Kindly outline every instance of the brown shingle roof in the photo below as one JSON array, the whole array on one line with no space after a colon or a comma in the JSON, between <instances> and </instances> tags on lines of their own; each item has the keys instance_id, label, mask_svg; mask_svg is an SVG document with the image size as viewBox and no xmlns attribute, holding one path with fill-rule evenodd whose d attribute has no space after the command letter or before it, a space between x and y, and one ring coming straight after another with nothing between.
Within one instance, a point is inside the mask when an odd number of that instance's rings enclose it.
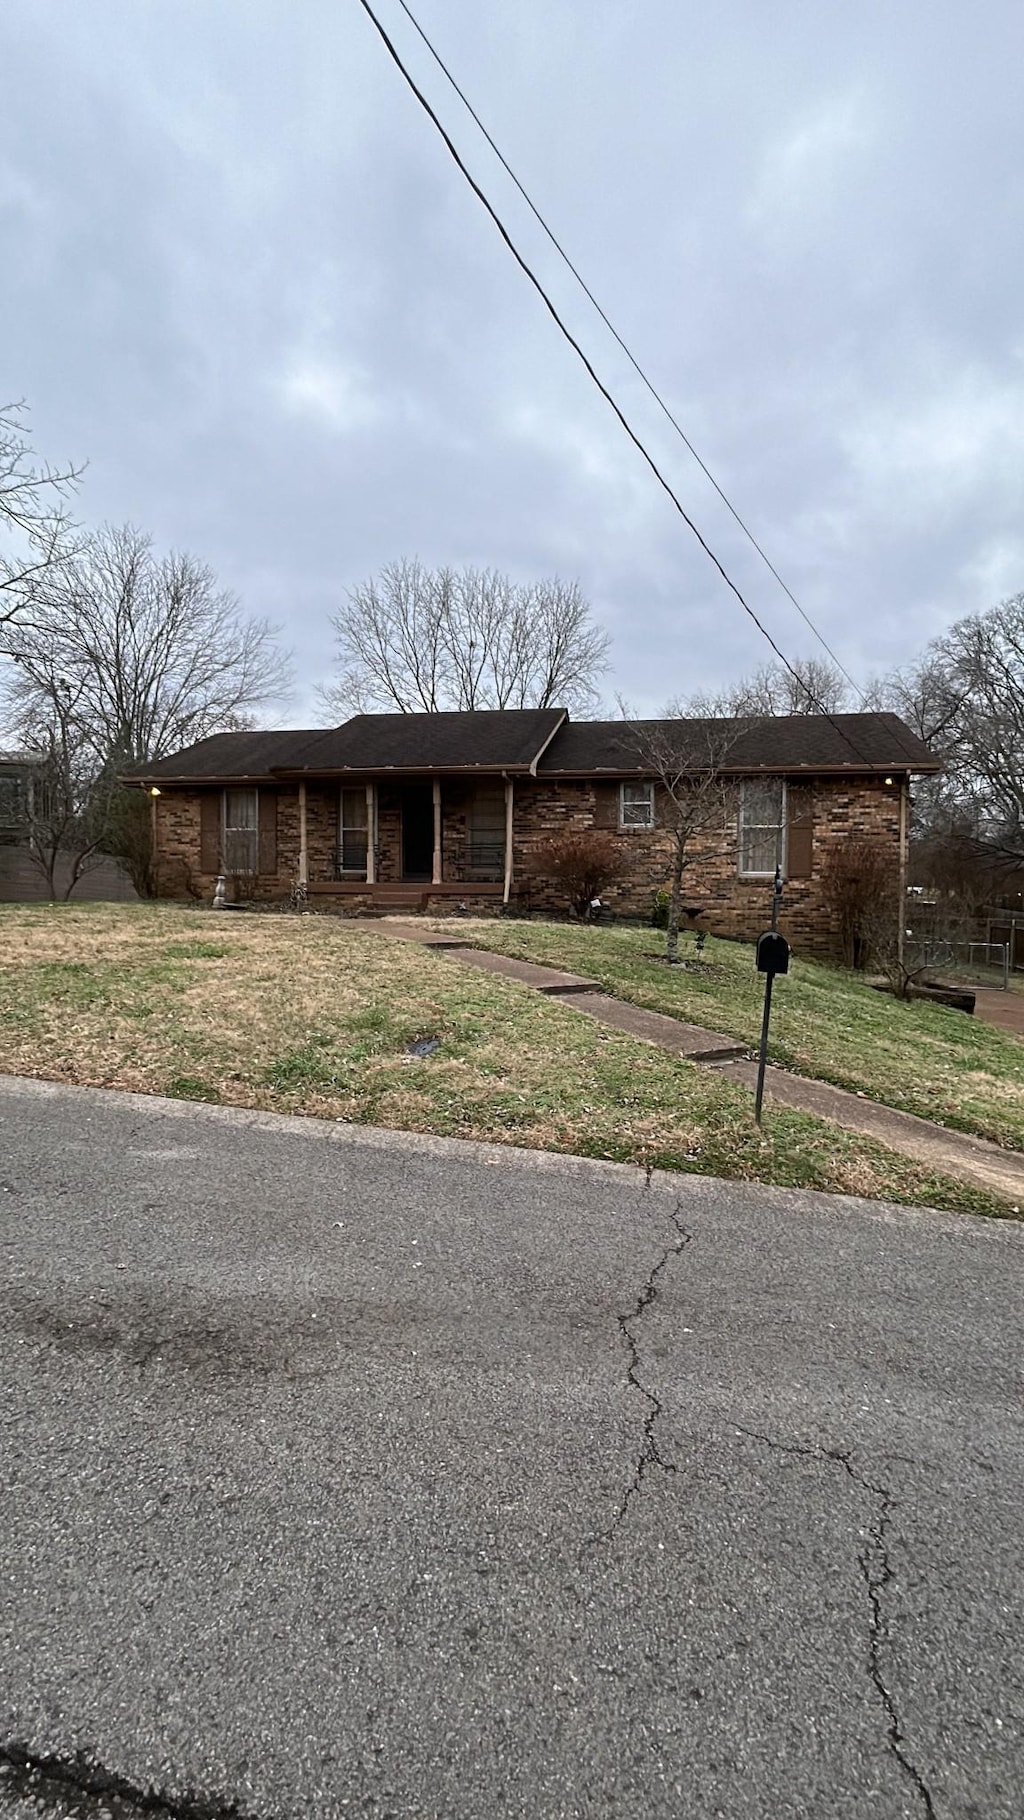
<instances>
[{"instance_id":1,"label":"brown shingle roof","mask_svg":"<svg viewBox=\"0 0 1024 1820\"><path fill-rule=\"evenodd\" d=\"M303 772L439 772L463 770L524 771L530 768L565 717L565 710L553 709L361 715L325 733L295 760L282 761L278 769Z\"/></svg>"},{"instance_id":2,"label":"brown shingle roof","mask_svg":"<svg viewBox=\"0 0 1024 1820\"><path fill-rule=\"evenodd\" d=\"M526 772L536 763L538 776L622 775L652 770L644 760L644 742L661 734L674 744L691 739L696 763L715 745L721 727L735 727L734 743L726 734L723 767L732 771L935 771L940 768L929 748L894 714L775 717L744 723L661 721L639 722L639 734L623 720L569 723L562 709L361 715L333 730L256 730L213 735L181 752L123 774L142 783L254 780L285 776L417 772Z\"/></svg>"},{"instance_id":3,"label":"brown shingle roof","mask_svg":"<svg viewBox=\"0 0 1024 1820\"><path fill-rule=\"evenodd\" d=\"M251 730L214 734L179 752L141 766L126 768L122 776L142 782L172 780L190 781L261 778L269 778L274 768L294 759L322 735L323 729L307 730Z\"/></svg>"},{"instance_id":4,"label":"brown shingle roof","mask_svg":"<svg viewBox=\"0 0 1024 1820\"><path fill-rule=\"evenodd\" d=\"M644 755L659 739L684 752L691 745L695 764L717 747L724 770L749 773L756 770L825 772L888 769L919 772L939 770L939 764L928 747L893 713L823 715L801 715L763 718L752 722L641 721L635 733L627 721L591 721L567 725L558 732L539 764L538 776L620 775L652 770ZM733 727L733 737L722 730Z\"/></svg>"}]
</instances>

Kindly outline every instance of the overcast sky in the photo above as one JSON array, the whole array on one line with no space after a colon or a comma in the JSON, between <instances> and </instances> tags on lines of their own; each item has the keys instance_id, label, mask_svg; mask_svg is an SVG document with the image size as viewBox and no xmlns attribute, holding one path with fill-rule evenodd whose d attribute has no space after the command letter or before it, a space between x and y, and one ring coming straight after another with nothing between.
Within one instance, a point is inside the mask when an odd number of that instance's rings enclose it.
<instances>
[{"instance_id":1,"label":"overcast sky","mask_svg":"<svg viewBox=\"0 0 1024 1820\"><path fill-rule=\"evenodd\" d=\"M0 20L0 394L28 399L40 453L90 462L79 508L89 522L131 520L208 560L250 609L277 619L295 650L300 686L286 719L315 722L312 688L332 667L330 616L348 588L396 556L578 578L613 642L607 689L652 712L669 696L729 682L770 655L640 460L527 284L353 0L30 0ZM413 9L611 318L823 634L859 679L911 658L935 629L1024 587L1024 8L1015 0L858 0L858 4L668 0L416 0ZM789 655L814 652L813 638L733 523L550 248L393 0L374 3L485 189L691 513Z\"/></svg>"}]
</instances>

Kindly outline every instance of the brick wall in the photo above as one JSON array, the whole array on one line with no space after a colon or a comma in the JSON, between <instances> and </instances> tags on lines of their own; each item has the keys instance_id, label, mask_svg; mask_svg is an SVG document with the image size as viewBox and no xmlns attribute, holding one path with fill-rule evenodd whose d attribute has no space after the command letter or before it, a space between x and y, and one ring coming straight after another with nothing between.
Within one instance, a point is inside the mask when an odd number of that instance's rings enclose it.
<instances>
[{"instance_id":1,"label":"brick wall","mask_svg":"<svg viewBox=\"0 0 1024 1820\"><path fill-rule=\"evenodd\" d=\"M822 895L822 867L830 848L850 835L878 840L891 852L894 875L898 866L899 790L870 780L798 780L813 803L813 853L811 877L787 880L779 926L803 952L829 953L838 934ZM573 830L608 824L614 786L584 782L516 781L513 900L524 908L565 912L565 897L553 880L544 877L537 850L546 839ZM771 881L738 877L738 797L723 826L696 838L684 880L684 903L700 910L700 924L712 932L750 939L765 926L771 907ZM216 876L201 871L201 790L168 790L156 801L161 894L178 898L193 893L212 900ZM656 891L669 883L673 844L662 802L656 801L655 828L613 832L624 858L624 876L603 895L620 915L647 917ZM337 785L307 786L307 839L310 882L332 879L337 837ZM278 876L258 879L255 893L263 898L287 898L298 873L299 841L298 786L277 790ZM445 781L442 796L445 880L453 883L463 876L471 786ZM402 878L401 811L398 790L384 786L378 794L379 882L386 884Z\"/></svg>"},{"instance_id":2,"label":"brick wall","mask_svg":"<svg viewBox=\"0 0 1024 1820\"><path fill-rule=\"evenodd\" d=\"M204 892L201 870L201 791L167 790L156 800L156 832L157 860L155 878L157 895L178 898ZM212 899L215 879L209 879L209 895Z\"/></svg>"},{"instance_id":3,"label":"brick wall","mask_svg":"<svg viewBox=\"0 0 1024 1820\"><path fill-rule=\"evenodd\" d=\"M829 849L852 834L880 841L890 850L894 875L899 861L899 789L878 782L817 779L812 786L803 778L799 784L813 804L812 874L809 878L786 880L779 926L802 951L823 954L831 952L838 934L822 892L822 867ZM517 901L531 909L565 911L565 897L553 880L544 877L537 848L557 834L607 823L606 786L569 781L549 784L516 782L514 876ZM740 878L738 871L738 792L723 826L695 836L683 883L683 903L700 910L699 924L711 932L750 939L766 925L771 909L771 880ZM612 830L624 859L623 877L601 895L621 915L647 917L657 890L670 884L673 844L662 799L656 799L654 829Z\"/></svg>"}]
</instances>

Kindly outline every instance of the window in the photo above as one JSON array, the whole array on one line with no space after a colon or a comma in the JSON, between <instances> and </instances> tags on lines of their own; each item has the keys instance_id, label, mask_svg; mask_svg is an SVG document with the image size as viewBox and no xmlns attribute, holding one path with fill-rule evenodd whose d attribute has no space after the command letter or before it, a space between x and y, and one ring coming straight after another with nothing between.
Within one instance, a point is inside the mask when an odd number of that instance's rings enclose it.
<instances>
[{"instance_id":1,"label":"window","mask_svg":"<svg viewBox=\"0 0 1024 1820\"><path fill-rule=\"evenodd\" d=\"M15 774L7 773L0 776L0 827L5 829L18 828L26 821L26 792L23 779Z\"/></svg>"},{"instance_id":2,"label":"window","mask_svg":"<svg viewBox=\"0 0 1024 1820\"><path fill-rule=\"evenodd\" d=\"M257 874L259 854L258 835L258 791L254 789L229 789L224 792L224 824L223 857L224 871L230 874Z\"/></svg>"},{"instance_id":3,"label":"window","mask_svg":"<svg viewBox=\"0 0 1024 1820\"><path fill-rule=\"evenodd\" d=\"M742 876L773 876L777 865L784 865L785 783L783 779L747 779L742 783L740 810L740 844L739 871Z\"/></svg>"},{"instance_id":4,"label":"window","mask_svg":"<svg viewBox=\"0 0 1024 1820\"><path fill-rule=\"evenodd\" d=\"M504 788L499 785L481 785L475 789L470 802L467 823L466 875L468 880L479 882L500 881L504 875L506 815Z\"/></svg>"},{"instance_id":5,"label":"window","mask_svg":"<svg viewBox=\"0 0 1024 1820\"><path fill-rule=\"evenodd\" d=\"M654 782L624 783L620 786L620 827L625 828L649 828L654 826Z\"/></svg>"},{"instance_id":6,"label":"window","mask_svg":"<svg viewBox=\"0 0 1024 1820\"><path fill-rule=\"evenodd\" d=\"M342 787L340 794L339 852L339 875L365 878L367 870L368 840L368 805L366 787Z\"/></svg>"}]
</instances>

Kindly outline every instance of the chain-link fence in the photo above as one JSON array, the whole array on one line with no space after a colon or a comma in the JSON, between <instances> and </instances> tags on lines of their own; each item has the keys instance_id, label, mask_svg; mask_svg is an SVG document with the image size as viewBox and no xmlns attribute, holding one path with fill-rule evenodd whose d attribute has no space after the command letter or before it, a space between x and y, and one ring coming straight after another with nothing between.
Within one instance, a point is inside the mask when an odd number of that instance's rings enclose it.
<instances>
[{"instance_id":1,"label":"chain-link fence","mask_svg":"<svg viewBox=\"0 0 1024 1820\"><path fill-rule=\"evenodd\" d=\"M982 985L1008 990L1011 958L1009 944L979 940L949 940L932 937L915 937L909 934L905 938L905 961L912 968L925 970L929 977L943 982Z\"/></svg>"}]
</instances>

